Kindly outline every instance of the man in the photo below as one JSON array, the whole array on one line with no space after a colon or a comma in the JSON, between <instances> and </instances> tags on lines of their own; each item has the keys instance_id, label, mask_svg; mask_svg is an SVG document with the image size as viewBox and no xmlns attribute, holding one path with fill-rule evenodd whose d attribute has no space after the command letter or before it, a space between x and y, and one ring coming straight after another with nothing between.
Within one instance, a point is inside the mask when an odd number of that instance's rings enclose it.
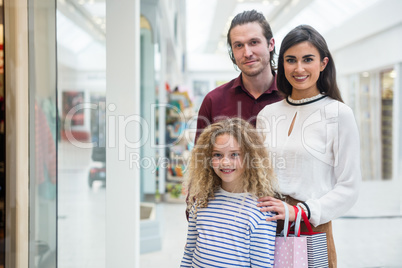
<instances>
[{"instance_id":1,"label":"man","mask_svg":"<svg viewBox=\"0 0 402 268\"><path fill-rule=\"evenodd\" d=\"M232 61L241 71L239 77L213 90L206 95L200 108L197 121L197 127L196 140L204 128L208 125L227 117L241 117L255 126L258 113L267 105L281 100L282 98L278 91L276 86L273 55L274 55L275 43L271 28L263 15L255 10L251 10L237 14L232 21L227 36L227 43L229 47L229 54Z\"/></svg>"}]
</instances>

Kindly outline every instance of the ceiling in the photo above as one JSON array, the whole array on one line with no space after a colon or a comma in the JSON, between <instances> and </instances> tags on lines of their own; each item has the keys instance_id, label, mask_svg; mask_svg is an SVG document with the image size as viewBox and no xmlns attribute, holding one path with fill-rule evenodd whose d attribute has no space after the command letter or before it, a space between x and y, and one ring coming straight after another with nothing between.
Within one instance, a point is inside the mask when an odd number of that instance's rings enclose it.
<instances>
[{"instance_id":1,"label":"ceiling","mask_svg":"<svg viewBox=\"0 0 402 268\"><path fill-rule=\"evenodd\" d=\"M263 13L270 24L273 31L276 42L278 46L285 35L293 28L301 24L308 24L316 28L319 32L325 36L325 33L338 26L348 19L379 1L380 0L274 0L187 0L187 17L189 18L187 31L188 53L227 53L226 41L226 37L230 22L235 15L245 10L249 10L254 9Z\"/></svg>"},{"instance_id":2,"label":"ceiling","mask_svg":"<svg viewBox=\"0 0 402 268\"><path fill-rule=\"evenodd\" d=\"M277 47L287 32L299 24L308 24L314 27L324 35L353 16L381 0L254 0L186 0L187 54L227 54L226 36L230 23L233 17L244 10L255 9L263 13L272 27ZM105 48L106 24L105 18L106 8L105 0L58 0L58 26L58 44L71 54L78 55L82 53L98 53Z\"/></svg>"}]
</instances>

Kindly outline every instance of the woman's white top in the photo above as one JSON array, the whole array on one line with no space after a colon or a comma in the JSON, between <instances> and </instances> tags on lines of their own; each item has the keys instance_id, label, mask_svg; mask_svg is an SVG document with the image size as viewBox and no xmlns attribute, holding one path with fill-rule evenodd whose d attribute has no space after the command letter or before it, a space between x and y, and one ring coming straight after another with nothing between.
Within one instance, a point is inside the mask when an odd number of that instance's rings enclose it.
<instances>
[{"instance_id":1,"label":"woman's white top","mask_svg":"<svg viewBox=\"0 0 402 268\"><path fill-rule=\"evenodd\" d=\"M288 195L295 199L306 202L310 209L311 213L310 223L316 226L326 223L346 213L357 200L359 185L361 180L360 161L360 146L359 135L355 119L352 110L346 105L329 97L311 103L300 105L291 105L285 100L266 106L259 114L257 118L257 129L265 134L265 144L268 148L270 157L278 178L280 188L282 195ZM289 135L289 129L294 118L294 127Z\"/></svg>"}]
</instances>

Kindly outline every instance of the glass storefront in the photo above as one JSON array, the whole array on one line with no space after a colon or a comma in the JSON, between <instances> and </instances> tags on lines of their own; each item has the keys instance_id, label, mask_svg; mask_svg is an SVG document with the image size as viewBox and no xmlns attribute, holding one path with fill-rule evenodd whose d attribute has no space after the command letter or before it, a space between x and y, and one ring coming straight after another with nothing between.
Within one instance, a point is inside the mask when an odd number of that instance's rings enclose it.
<instances>
[{"instance_id":1,"label":"glass storefront","mask_svg":"<svg viewBox=\"0 0 402 268\"><path fill-rule=\"evenodd\" d=\"M380 75L381 79L381 129L382 159L382 179L387 180L392 179L393 175L393 109L393 101L394 89L395 71L393 70L383 71Z\"/></svg>"},{"instance_id":2,"label":"glass storefront","mask_svg":"<svg viewBox=\"0 0 402 268\"><path fill-rule=\"evenodd\" d=\"M107 189L106 184L107 111L113 114L114 110L106 102L106 40L105 1L79 2L63 1L31 0L28 7L29 43L29 139L29 185L29 267L106 267L106 208ZM149 108L157 99L157 81L153 81L154 61L154 42L150 23L142 16L139 46L141 43L141 73L145 82L137 89L151 95L142 94L143 111L152 112ZM147 252L160 248L159 228L158 223L141 214L145 221L140 226L148 231L141 234L141 252ZM156 174L152 172L141 193L144 199L144 192L154 196L156 192ZM155 158L155 149L145 147L139 153ZM147 211L151 208L154 216L154 206L148 203L140 206ZM152 15L155 10L152 5L146 8ZM135 100L129 101L124 105L130 108ZM120 102L121 95L117 95L116 103ZM130 202L119 205L132 206ZM100 14L96 18L88 14ZM145 119L149 121L156 121L151 118ZM122 105L118 109L126 109Z\"/></svg>"},{"instance_id":3,"label":"glass storefront","mask_svg":"<svg viewBox=\"0 0 402 268\"><path fill-rule=\"evenodd\" d=\"M6 180L5 171L5 141L5 106L4 73L4 15L3 2L0 0L0 268L5 268L5 227L6 223L5 212L6 191L5 184Z\"/></svg>"},{"instance_id":4,"label":"glass storefront","mask_svg":"<svg viewBox=\"0 0 402 268\"><path fill-rule=\"evenodd\" d=\"M55 1L39 0L31 0L28 13L29 25L29 101L30 129L29 152L30 179L29 196L29 267L55 267L57 260L57 175L57 149L60 136L58 130L58 113L56 105L57 97L57 89L56 72L57 68L56 45L56 5Z\"/></svg>"},{"instance_id":5,"label":"glass storefront","mask_svg":"<svg viewBox=\"0 0 402 268\"><path fill-rule=\"evenodd\" d=\"M58 1L57 8L57 14L58 96L58 108L60 116L60 135L58 151L59 162L58 172L58 267L105 267L106 175L106 68L105 1L92 2L88 1L75 2L69 1ZM89 16L96 11L97 17Z\"/></svg>"},{"instance_id":6,"label":"glass storefront","mask_svg":"<svg viewBox=\"0 0 402 268\"><path fill-rule=\"evenodd\" d=\"M351 107L355 110L355 114L358 122L360 132L361 150L362 177L364 181L384 180L389 180L393 178L393 135L394 131L393 126L394 122L393 111L393 96L394 82L396 74L394 69L387 69L389 70L374 72L362 72L358 77L355 75L349 77L349 82L353 90L348 94Z\"/></svg>"},{"instance_id":7,"label":"glass storefront","mask_svg":"<svg viewBox=\"0 0 402 268\"><path fill-rule=\"evenodd\" d=\"M375 98L373 95L373 89L372 85L373 75L368 72L365 72L360 75L359 106L360 108L360 118L359 122L360 126L360 137L362 152L361 154L362 176L365 180L375 180L377 176L376 175L376 166L372 163L374 155L376 134L375 129L375 111L374 113L375 105Z\"/></svg>"},{"instance_id":8,"label":"glass storefront","mask_svg":"<svg viewBox=\"0 0 402 268\"><path fill-rule=\"evenodd\" d=\"M361 151L361 156L362 174L363 180L368 181L381 180L381 168L377 160L381 150L379 141L380 139L379 111L380 103L379 98L380 100L378 89L378 74L371 72L364 72L359 75L359 90L357 91L359 112L357 114L359 117L358 122L360 131Z\"/></svg>"}]
</instances>

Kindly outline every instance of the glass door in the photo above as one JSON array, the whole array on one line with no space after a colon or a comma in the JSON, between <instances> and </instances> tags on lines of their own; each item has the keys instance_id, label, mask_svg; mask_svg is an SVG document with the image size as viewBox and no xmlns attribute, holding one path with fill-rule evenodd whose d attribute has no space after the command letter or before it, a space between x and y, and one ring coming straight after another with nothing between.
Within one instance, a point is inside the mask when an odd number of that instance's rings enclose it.
<instances>
[{"instance_id":1,"label":"glass door","mask_svg":"<svg viewBox=\"0 0 402 268\"><path fill-rule=\"evenodd\" d=\"M58 231L58 267L62 268L73 267L87 267L100 268L105 267L106 199L106 66L106 23L105 19L106 7L106 0L86 1L70 0L66 1L58 0L56 13L57 23L57 69L58 107L60 127L60 138L58 142L58 213L57 217Z\"/></svg>"},{"instance_id":2,"label":"glass door","mask_svg":"<svg viewBox=\"0 0 402 268\"><path fill-rule=\"evenodd\" d=\"M56 267L57 253L57 227L56 223L57 211L57 150L59 137L58 124L58 112L56 108L57 93L56 76L56 15L56 1L40 0L29 0L28 21L29 26L28 39L29 67L28 71L29 77L29 162L30 169L29 178L29 267Z\"/></svg>"}]
</instances>

